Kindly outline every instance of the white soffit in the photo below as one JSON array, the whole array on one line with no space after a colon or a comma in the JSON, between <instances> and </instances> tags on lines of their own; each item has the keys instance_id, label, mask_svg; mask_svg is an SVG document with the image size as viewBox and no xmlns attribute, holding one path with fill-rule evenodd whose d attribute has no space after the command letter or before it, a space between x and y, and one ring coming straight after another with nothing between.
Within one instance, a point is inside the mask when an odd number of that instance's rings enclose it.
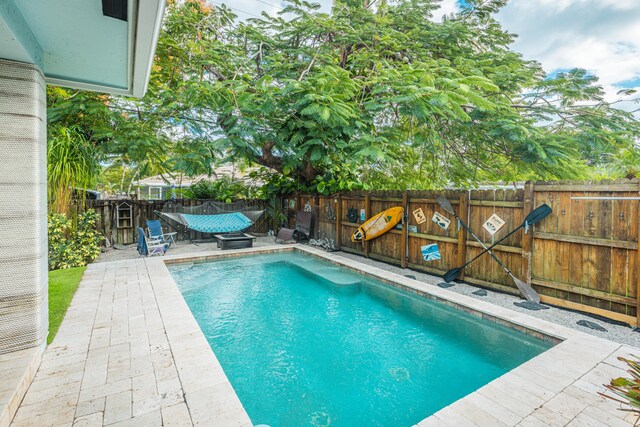
<instances>
[{"instance_id":1,"label":"white soffit","mask_svg":"<svg viewBox=\"0 0 640 427\"><path fill-rule=\"evenodd\" d=\"M165 5L165 0L127 0L127 21L103 15L103 0L0 0L0 58L37 64L42 70L48 83L74 88L141 97L146 90Z\"/></svg>"}]
</instances>

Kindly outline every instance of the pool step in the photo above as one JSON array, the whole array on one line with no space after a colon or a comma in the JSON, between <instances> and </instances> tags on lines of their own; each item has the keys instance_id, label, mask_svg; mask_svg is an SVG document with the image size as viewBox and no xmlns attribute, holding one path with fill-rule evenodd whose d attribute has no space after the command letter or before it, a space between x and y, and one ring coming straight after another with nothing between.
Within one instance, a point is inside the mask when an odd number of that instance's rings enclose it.
<instances>
[{"instance_id":1,"label":"pool step","mask_svg":"<svg viewBox=\"0 0 640 427\"><path fill-rule=\"evenodd\" d=\"M349 286L356 285L362 282L362 279L358 277L353 273L348 272L336 267L327 267L311 262L300 262L297 261L292 264L304 270L313 275L318 276L335 284L341 286Z\"/></svg>"}]
</instances>

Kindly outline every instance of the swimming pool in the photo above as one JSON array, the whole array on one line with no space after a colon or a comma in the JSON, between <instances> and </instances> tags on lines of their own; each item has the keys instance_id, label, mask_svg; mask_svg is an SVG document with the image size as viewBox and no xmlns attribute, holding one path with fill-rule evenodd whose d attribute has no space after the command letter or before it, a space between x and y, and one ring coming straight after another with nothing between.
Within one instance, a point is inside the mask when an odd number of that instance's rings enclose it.
<instances>
[{"instance_id":1,"label":"swimming pool","mask_svg":"<svg viewBox=\"0 0 640 427\"><path fill-rule=\"evenodd\" d=\"M376 281L299 252L282 253L233 258L194 264L175 264L169 268L184 298L217 357L253 423L274 426L342 426L365 425L393 426L412 425L549 348L549 343Z\"/></svg>"}]
</instances>

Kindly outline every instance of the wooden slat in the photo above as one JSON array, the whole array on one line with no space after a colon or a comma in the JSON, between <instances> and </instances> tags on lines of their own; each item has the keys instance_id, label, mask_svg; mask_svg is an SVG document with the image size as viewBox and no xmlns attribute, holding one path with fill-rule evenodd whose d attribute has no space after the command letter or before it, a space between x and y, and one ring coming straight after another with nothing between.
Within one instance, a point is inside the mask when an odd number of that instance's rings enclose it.
<instances>
[{"instance_id":1,"label":"wooden slat","mask_svg":"<svg viewBox=\"0 0 640 427\"><path fill-rule=\"evenodd\" d=\"M370 196L370 200L372 201L391 202L403 202L403 198L393 197L384 197L374 196Z\"/></svg>"},{"instance_id":2,"label":"wooden slat","mask_svg":"<svg viewBox=\"0 0 640 427\"><path fill-rule=\"evenodd\" d=\"M626 241L598 238L585 236L563 235L552 233L536 232L534 238L536 239L560 241L560 242L577 243L585 245L589 245L636 250L638 246L637 242Z\"/></svg>"},{"instance_id":3,"label":"wooden slat","mask_svg":"<svg viewBox=\"0 0 640 427\"><path fill-rule=\"evenodd\" d=\"M535 192L545 192L549 191L556 192L596 192L600 191L609 192L617 192L638 191L638 184L633 184L594 184L593 185L587 184L537 184Z\"/></svg>"},{"instance_id":4,"label":"wooden slat","mask_svg":"<svg viewBox=\"0 0 640 427\"><path fill-rule=\"evenodd\" d=\"M437 205L436 199L434 198L411 198L411 202L414 203L435 204ZM452 200L454 199L448 201L453 205L458 205L460 201L456 200Z\"/></svg>"},{"instance_id":5,"label":"wooden slat","mask_svg":"<svg viewBox=\"0 0 640 427\"><path fill-rule=\"evenodd\" d=\"M614 312L607 310L582 304L544 295L541 295L541 302L556 306L585 312L594 314L629 324L634 327L638 325L636 317Z\"/></svg>"},{"instance_id":6,"label":"wooden slat","mask_svg":"<svg viewBox=\"0 0 640 427\"><path fill-rule=\"evenodd\" d=\"M492 252L498 251L501 252L517 254L522 254L522 248L503 245L497 245L492 249ZM482 245L476 241L467 241L466 246L476 247L478 248L482 248ZM484 242L487 247L489 247L492 245L488 242Z\"/></svg>"},{"instance_id":7,"label":"wooden slat","mask_svg":"<svg viewBox=\"0 0 640 427\"><path fill-rule=\"evenodd\" d=\"M552 289L557 289L582 295L598 298L603 300L610 301L633 306L637 306L638 302L633 298L613 294L595 289L591 289L557 282L551 282L535 278L530 281L535 285L537 285Z\"/></svg>"},{"instance_id":8,"label":"wooden slat","mask_svg":"<svg viewBox=\"0 0 640 427\"><path fill-rule=\"evenodd\" d=\"M440 236L428 234L409 232L409 236L411 237L415 237L433 241L439 242L456 243L457 245L458 240L457 238L453 238L444 236Z\"/></svg>"},{"instance_id":9,"label":"wooden slat","mask_svg":"<svg viewBox=\"0 0 640 427\"><path fill-rule=\"evenodd\" d=\"M523 202L515 201L504 201L494 200L496 201L488 200L469 200L467 205L475 206L498 207L514 207L519 208L523 207Z\"/></svg>"}]
</instances>

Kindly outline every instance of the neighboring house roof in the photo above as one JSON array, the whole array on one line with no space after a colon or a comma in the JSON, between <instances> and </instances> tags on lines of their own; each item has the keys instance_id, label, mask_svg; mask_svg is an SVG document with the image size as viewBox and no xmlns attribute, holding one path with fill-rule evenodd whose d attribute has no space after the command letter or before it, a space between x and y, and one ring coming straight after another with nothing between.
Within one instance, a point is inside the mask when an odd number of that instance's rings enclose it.
<instances>
[{"instance_id":1,"label":"neighboring house roof","mask_svg":"<svg viewBox=\"0 0 640 427\"><path fill-rule=\"evenodd\" d=\"M133 186L164 187L171 187L172 185L176 187L189 187L199 181L201 179L198 177L194 178L182 177L173 177L166 175L155 175L157 176L148 177L134 182Z\"/></svg>"},{"instance_id":2,"label":"neighboring house roof","mask_svg":"<svg viewBox=\"0 0 640 427\"><path fill-rule=\"evenodd\" d=\"M42 70L48 83L80 89L142 97L146 89L165 5L165 0L91 0L0 0L0 58L34 64Z\"/></svg>"},{"instance_id":3,"label":"neighboring house roof","mask_svg":"<svg viewBox=\"0 0 640 427\"><path fill-rule=\"evenodd\" d=\"M187 188L203 180L210 181L214 181L221 178L226 177L241 181L249 185L261 185L264 183L260 180L254 179L249 176L251 172L260 170L260 168L253 167L245 169L241 172L238 168L231 165L225 165L213 169L211 175L203 174L194 177L178 176L172 176L165 174L144 178L134 182L134 186L163 187L169 187L173 186L178 187Z\"/></svg>"}]
</instances>

